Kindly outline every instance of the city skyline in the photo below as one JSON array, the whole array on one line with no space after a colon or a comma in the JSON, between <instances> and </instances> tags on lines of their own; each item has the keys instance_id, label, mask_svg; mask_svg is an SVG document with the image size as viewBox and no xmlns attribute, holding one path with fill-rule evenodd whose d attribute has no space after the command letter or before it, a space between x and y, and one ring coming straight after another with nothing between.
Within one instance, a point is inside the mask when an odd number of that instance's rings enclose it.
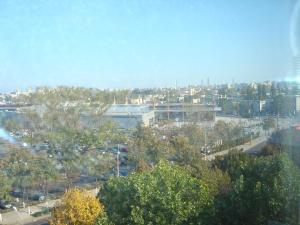
<instances>
[{"instance_id":1,"label":"city skyline","mask_svg":"<svg viewBox=\"0 0 300 225\"><path fill-rule=\"evenodd\" d=\"M46 85L51 86L64 85L102 88L136 88L167 87L174 86L176 80L181 87L191 84L200 84L209 77L211 84L230 83L234 79L236 83L269 80L283 80L288 76L293 55L290 48L289 23L295 1L235 1L183 1L123 1L119 3L112 1L48 1L29 2L13 0L0 2L0 27L2 31L0 35L0 77L2 81L0 85L0 92Z\"/></svg>"}]
</instances>

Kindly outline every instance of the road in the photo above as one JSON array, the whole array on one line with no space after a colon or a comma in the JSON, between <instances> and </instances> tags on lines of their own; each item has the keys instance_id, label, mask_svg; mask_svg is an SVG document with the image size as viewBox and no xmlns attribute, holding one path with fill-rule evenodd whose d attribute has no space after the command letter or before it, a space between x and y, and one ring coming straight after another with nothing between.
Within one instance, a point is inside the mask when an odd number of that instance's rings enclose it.
<instances>
[{"instance_id":1,"label":"road","mask_svg":"<svg viewBox=\"0 0 300 225\"><path fill-rule=\"evenodd\" d=\"M261 148L265 145L267 140L269 136L262 136L258 138L252 140L251 143L246 143L242 145L238 146L235 147L230 149L218 152L208 155L204 158L209 161L214 160L216 156L219 156L224 155L230 153L228 152L234 149L244 149L241 151L254 154L255 153L261 150Z\"/></svg>"},{"instance_id":2,"label":"road","mask_svg":"<svg viewBox=\"0 0 300 225\"><path fill-rule=\"evenodd\" d=\"M22 225L29 224L33 222L35 222L40 219L32 216L33 213L40 212L48 207L51 208L55 206L55 204L60 200L52 200L47 203L42 203L32 206L19 209L17 211L13 210L9 212L5 213L2 214L2 218L3 220L1 223L1 224L6 225ZM29 213L29 208L31 212L31 214L29 214Z\"/></svg>"},{"instance_id":3,"label":"road","mask_svg":"<svg viewBox=\"0 0 300 225\"><path fill-rule=\"evenodd\" d=\"M23 224L25 225L49 225L48 221L50 218L50 217L48 214L47 216L40 218L38 218L38 220L34 222L26 223Z\"/></svg>"}]
</instances>

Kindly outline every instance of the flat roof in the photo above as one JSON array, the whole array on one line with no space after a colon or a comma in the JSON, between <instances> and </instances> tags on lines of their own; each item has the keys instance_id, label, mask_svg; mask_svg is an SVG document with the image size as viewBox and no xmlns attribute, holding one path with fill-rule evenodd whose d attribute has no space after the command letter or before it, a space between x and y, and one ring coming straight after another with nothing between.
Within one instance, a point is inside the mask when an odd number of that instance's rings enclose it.
<instances>
[{"instance_id":1,"label":"flat roof","mask_svg":"<svg viewBox=\"0 0 300 225\"><path fill-rule=\"evenodd\" d=\"M141 115L153 111L150 107L150 105L142 104L144 105L126 104L114 104L113 106L112 104L104 114L105 116L124 115Z\"/></svg>"}]
</instances>

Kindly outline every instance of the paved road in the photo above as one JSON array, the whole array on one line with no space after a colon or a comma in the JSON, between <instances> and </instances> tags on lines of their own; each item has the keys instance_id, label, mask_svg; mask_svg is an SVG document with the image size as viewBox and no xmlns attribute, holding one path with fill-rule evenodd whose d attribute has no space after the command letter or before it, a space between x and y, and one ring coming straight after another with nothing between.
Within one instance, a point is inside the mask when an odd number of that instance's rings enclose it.
<instances>
[{"instance_id":1,"label":"paved road","mask_svg":"<svg viewBox=\"0 0 300 225\"><path fill-rule=\"evenodd\" d=\"M49 225L48 221L50 218L50 216L48 215L42 218L38 218L38 220L34 222L26 223L23 225Z\"/></svg>"},{"instance_id":2,"label":"paved road","mask_svg":"<svg viewBox=\"0 0 300 225\"><path fill-rule=\"evenodd\" d=\"M19 209L17 211L13 210L9 212L2 214L2 218L3 220L1 224L6 225L23 225L28 223L37 221L39 219L37 218L32 216L31 214L42 211L48 207L51 208L59 201L57 200L52 200L47 203L42 203L32 206ZM30 215L29 213L29 208L31 213Z\"/></svg>"},{"instance_id":3,"label":"paved road","mask_svg":"<svg viewBox=\"0 0 300 225\"><path fill-rule=\"evenodd\" d=\"M211 154L207 156L206 155L206 160L210 160L209 161L213 160L217 156L225 155L226 154L233 149L243 149L244 152L253 153L253 154L259 151L265 144L268 138L268 136L264 136L260 137L251 141L251 143L246 143L242 145L238 146L235 147L228 150L226 150L219 152Z\"/></svg>"}]
</instances>

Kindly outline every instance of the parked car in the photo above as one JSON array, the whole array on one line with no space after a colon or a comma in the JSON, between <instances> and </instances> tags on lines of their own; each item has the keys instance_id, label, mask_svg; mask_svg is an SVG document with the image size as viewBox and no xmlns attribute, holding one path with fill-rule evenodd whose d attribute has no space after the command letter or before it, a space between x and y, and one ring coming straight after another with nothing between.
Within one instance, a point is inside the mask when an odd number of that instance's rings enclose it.
<instances>
[{"instance_id":1,"label":"parked car","mask_svg":"<svg viewBox=\"0 0 300 225\"><path fill-rule=\"evenodd\" d=\"M21 198L25 195L24 194L22 191L18 190L14 190L10 193L11 195L12 196L16 198Z\"/></svg>"},{"instance_id":2,"label":"parked car","mask_svg":"<svg viewBox=\"0 0 300 225\"><path fill-rule=\"evenodd\" d=\"M40 193L35 193L37 194L33 194L31 197L32 200L36 201L40 201L40 202L45 200L45 196L44 195Z\"/></svg>"},{"instance_id":3,"label":"parked car","mask_svg":"<svg viewBox=\"0 0 300 225\"><path fill-rule=\"evenodd\" d=\"M128 152L128 148L126 147L121 147L120 150L120 152L124 152L127 153Z\"/></svg>"},{"instance_id":4,"label":"parked car","mask_svg":"<svg viewBox=\"0 0 300 225\"><path fill-rule=\"evenodd\" d=\"M12 206L8 201L4 200L0 200L0 208L3 209L10 209Z\"/></svg>"}]
</instances>

